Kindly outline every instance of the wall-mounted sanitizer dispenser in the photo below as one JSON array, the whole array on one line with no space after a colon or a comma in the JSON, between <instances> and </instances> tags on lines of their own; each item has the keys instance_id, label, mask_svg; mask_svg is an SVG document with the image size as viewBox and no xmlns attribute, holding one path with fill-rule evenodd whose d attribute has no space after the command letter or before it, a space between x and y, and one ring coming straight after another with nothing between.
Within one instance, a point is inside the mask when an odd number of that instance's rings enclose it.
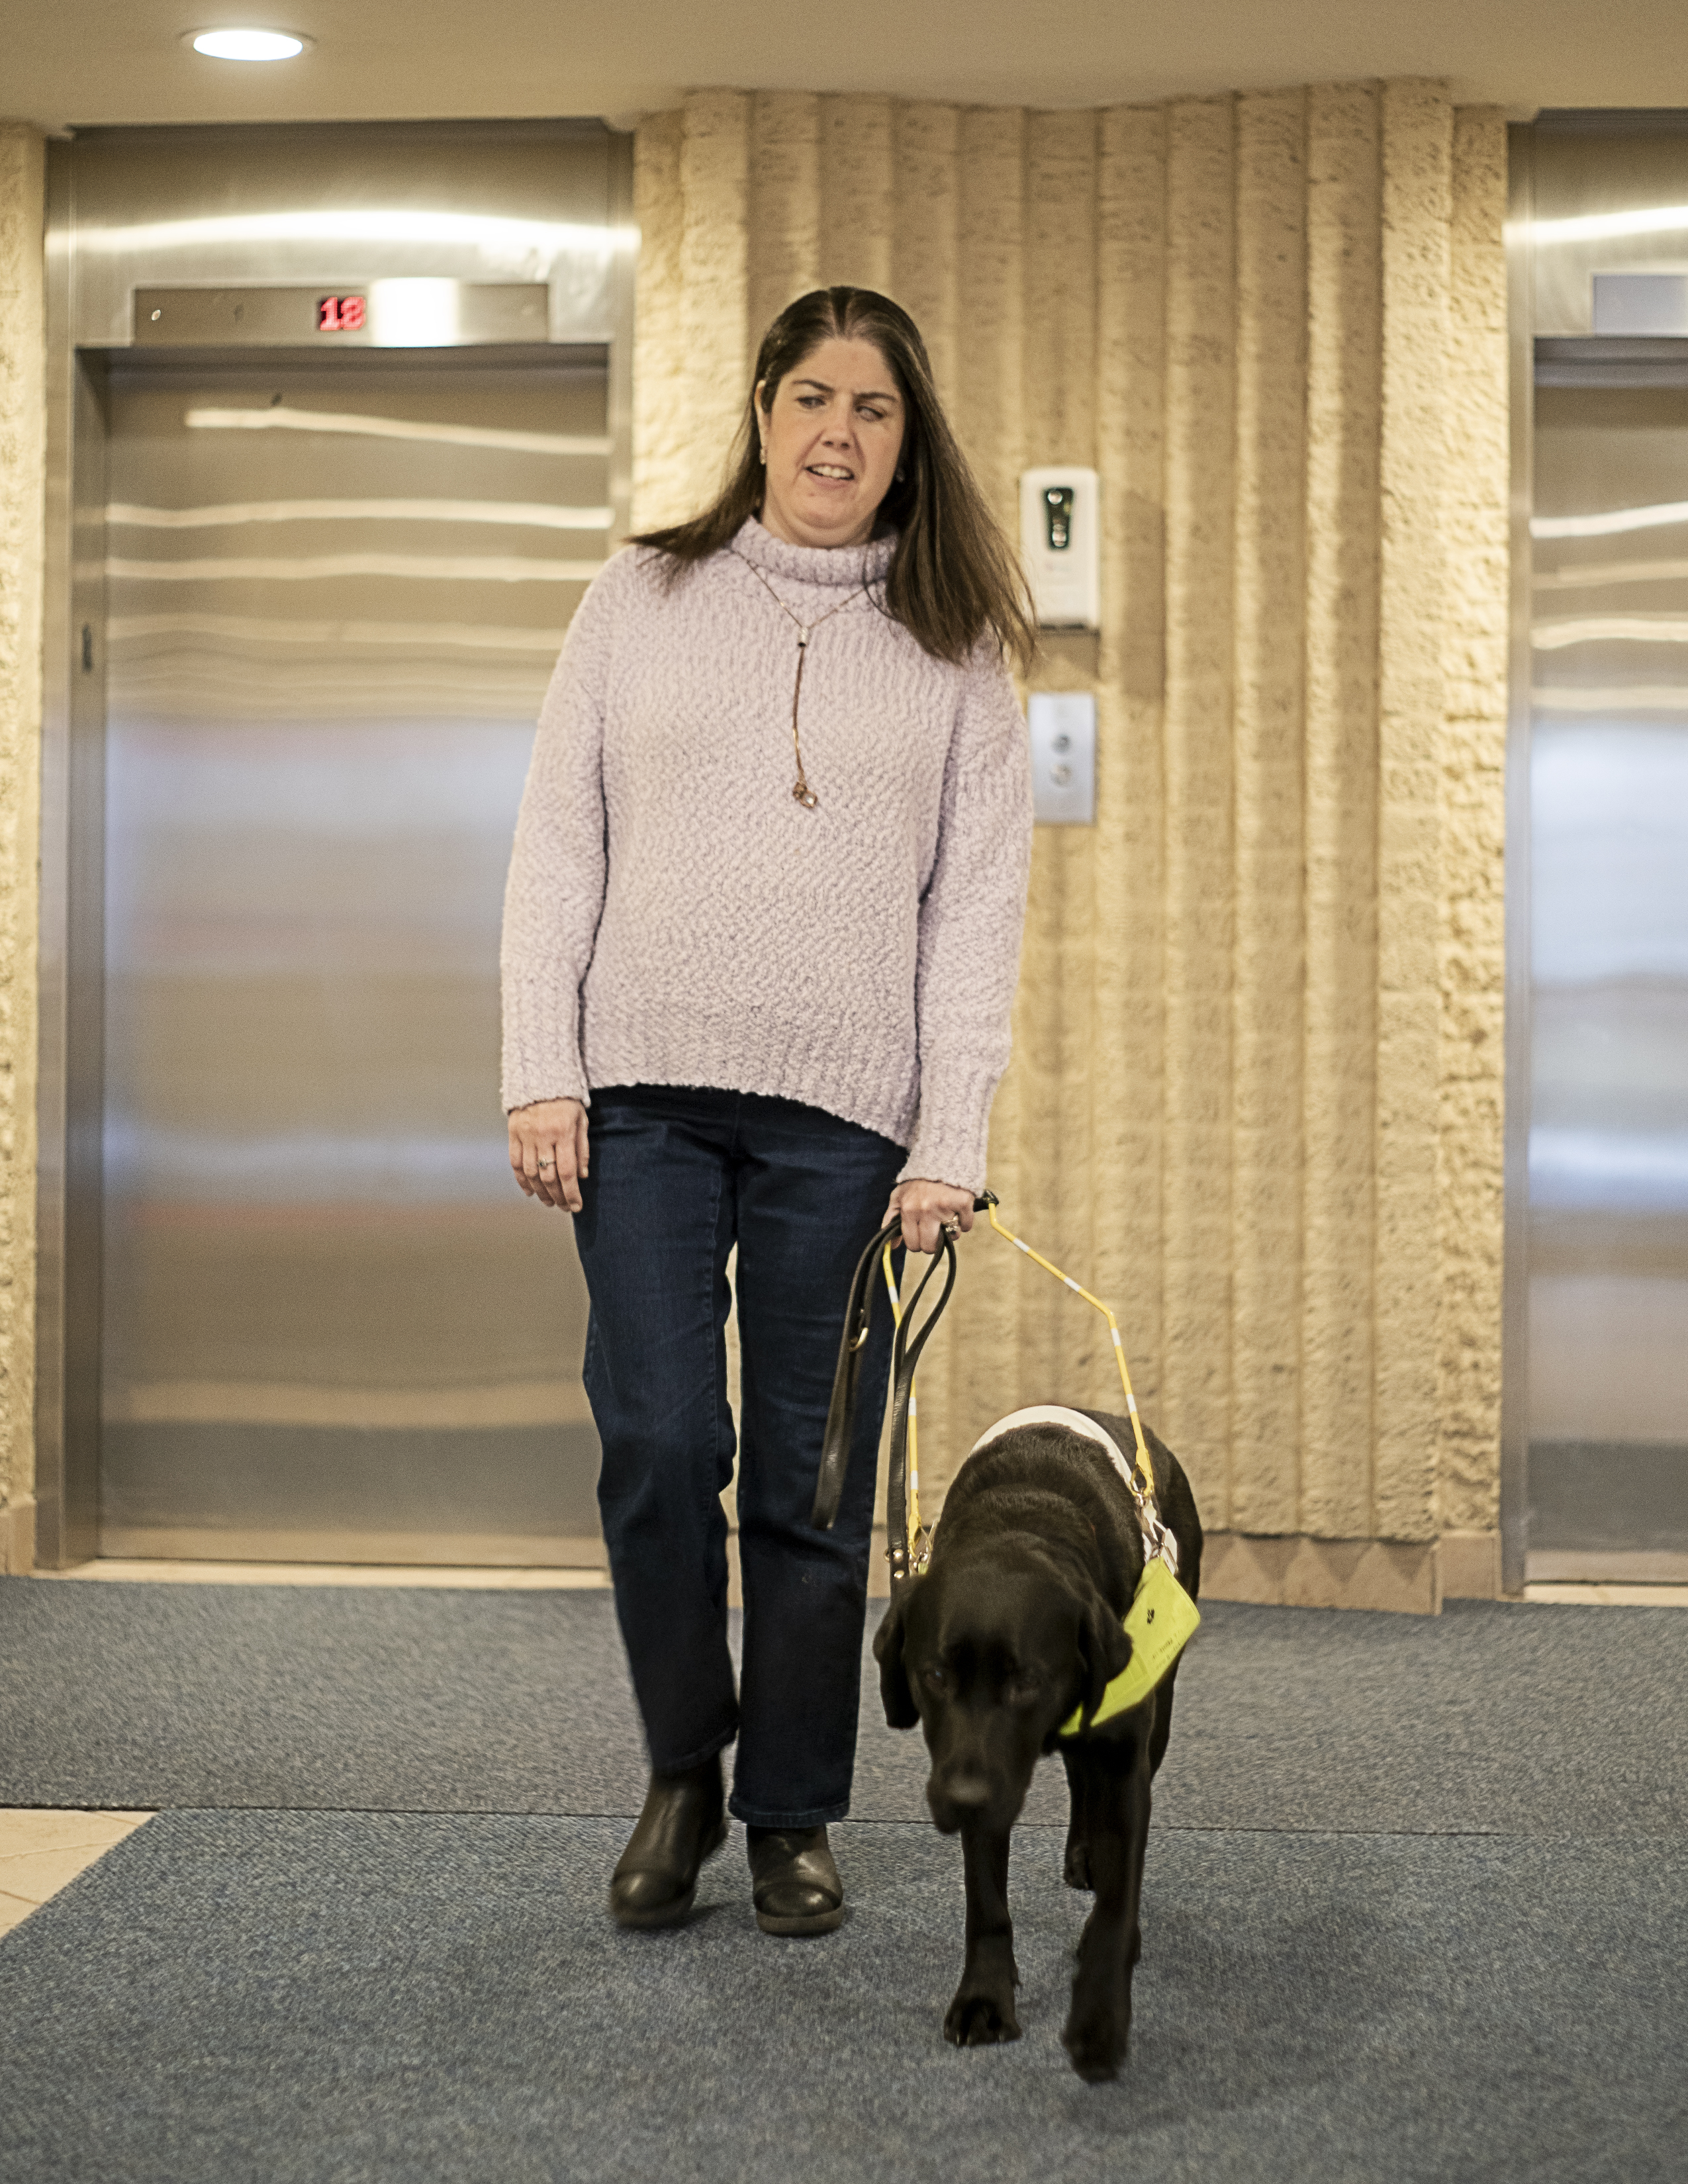
<instances>
[{"instance_id":1,"label":"wall-mounted sanitizer dispenser","mask_svg":"<svg viewBox=\"0 0 1688 2184\"><path fill-rule=\"evenodd\" d=\"M1100 625L1100 521L1098 473L1091 468L1055 466L1028 470L1022 474L1020 505L1022 550L1040 627L1096 629Z\"/></svg>"}]
</instances>

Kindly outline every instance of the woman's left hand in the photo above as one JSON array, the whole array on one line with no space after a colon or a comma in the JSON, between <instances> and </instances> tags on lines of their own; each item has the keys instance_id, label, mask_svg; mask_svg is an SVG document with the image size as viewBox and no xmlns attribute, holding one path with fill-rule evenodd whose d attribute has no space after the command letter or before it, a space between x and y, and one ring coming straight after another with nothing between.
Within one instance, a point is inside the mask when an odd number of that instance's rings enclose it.
<instances>
[{"instance_id":1,"label":"woman's left hand","mask_svg":"<svg viewBox=\"0 0 1688 2184\"><path fill-rule=\"evenodd\" d=\"M944 1183L911 1178L898 1184L892 1191L882 1227L900 1215L905 1247L916 1252L933 1254L939 1249L940 1230L948 1226L952 1233L970 1231L973 1224L974 1193Z\"/></svg>"}]
</instances>

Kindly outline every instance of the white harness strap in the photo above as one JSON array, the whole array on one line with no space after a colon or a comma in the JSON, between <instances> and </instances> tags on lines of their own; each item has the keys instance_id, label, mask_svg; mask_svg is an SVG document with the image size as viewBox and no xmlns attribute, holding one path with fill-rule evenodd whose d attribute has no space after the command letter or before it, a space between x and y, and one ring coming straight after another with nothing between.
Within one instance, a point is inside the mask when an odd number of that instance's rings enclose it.
<instances>
[{"instance_id":1,"label":"white harness strap","mask_svg":"<svg viewBox=\"0 0 1688 2184\"><path fill-rule=\"evenodd\" d=\"M1022 1408L997 1421L982 1435L969 1454L975 1453L1009 1431L1038 1424L1056 1424L1080 1435L1103 1448L1124 1484L1133 1487L1133 1473L1121 1449L1112 1437L1095 1421L1077 1410L1061 1406L1040 1405Z\"/></svg>"},{"instance_id":2,"label":"white harness strap","mask_svg":"<svg viewBox=\"0 0 1688 2184\"><path fill-rule=\"evenodd\" d=\"M1176 1575L1178 1568L1177 1541L1161 1521L1157 1512L1140 1499L1131 1467L1117 1441L1095 1420L1076 1410L1063 1406L1039 1405L1022 1408L997 1421L975 1442L971 1456L1011 1430L1041 1424L1056 1424L1084 1437L1105 1450L1120 1478L1131 1492L1150 1557L1161 1556Z\"/></svg>"}]
</instances>

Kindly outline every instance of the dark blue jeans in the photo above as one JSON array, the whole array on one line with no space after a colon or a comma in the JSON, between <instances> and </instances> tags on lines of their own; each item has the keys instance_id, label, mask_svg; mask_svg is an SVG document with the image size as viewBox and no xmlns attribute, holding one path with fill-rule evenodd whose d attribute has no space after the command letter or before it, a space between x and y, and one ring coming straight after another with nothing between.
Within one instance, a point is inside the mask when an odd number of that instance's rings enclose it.
<instances>
[{"instance_id":1,"label":"dark blue jeans","mask_svg":"<svg viewBox=\"0 0 1688 2184\"><path fill-rule=\"evenodd\" d=\"M809 1518L853 1265L878 1225L904 1153L887 1138L801 1103L718 1089L640 1086L594 1089L589 1115L590 1167L574 1229L591 1299L584 1379L603 1448L599 1500L617 1611L655 1771L674 1774L738 1741L731 1811L759 1827L809 1827L845 1816L853 1772L876 1460L891 1344L889 1312L879 1311L863 1369L855 1443L837 1527L823 1533ZM718 1497L731 1479L735 1432L726 1385L727 1260L735 1242L741 1384L738 1535L744 1605L742 1680L736 1696L727 1635L727 1523Z\"/></svg>"}]
</instances>

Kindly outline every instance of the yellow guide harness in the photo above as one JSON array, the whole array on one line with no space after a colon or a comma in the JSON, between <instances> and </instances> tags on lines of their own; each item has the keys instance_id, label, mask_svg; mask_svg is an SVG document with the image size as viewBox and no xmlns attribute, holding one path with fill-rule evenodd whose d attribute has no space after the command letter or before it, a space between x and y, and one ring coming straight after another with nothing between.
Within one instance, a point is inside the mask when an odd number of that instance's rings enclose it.
<instances>
[{"instance_id":1,"label":"yellow guide harness","mask_svg":"<svg viewBox=\"0 0 1688 2184\"><path fill-rule=\"evenodd\" d=\"M915 1368L925 1343L949 1301L957 1275L954 1236L944 1230L939 1245L946 1271L944 1289L911 1342L908 1329L940 1261L936 1255L905 1311L891 1262L901 1226L900 1217L878 1232L864 1251L855 1268L827 1418L811 1522L829 1529L838 1515L852 1442L861 1360L872 1322L873 1262L879 1260L895 1326L888 1502L889 1555L894 1591L926 1569L933 1538L920 1524ZM1110 1307L1006 1228L997 1217L998 1200L989 1190L975 1201L975 1210L986 1212L994 1231L1106 1318L1134 1441L1129 1460L1106 1431L1083 1413L1043 1410L1014 1413L986 1432L976 1449L1017 1423L1061 1422L1101 1443L1131 1494L1145 1542L1145 1567L1123 1624L1133 1641L1132 1660L1108 1685L1102 1702L1087 1724L1079 1709L1061 1727L1062 1736L1072 1736L1140 1703L1170 1670L1200 1622L1199 1612L1178 1579L1178 1545L1158 1514L1155 1478L1116 1317Z\"/></svg>"}]
</instances>

